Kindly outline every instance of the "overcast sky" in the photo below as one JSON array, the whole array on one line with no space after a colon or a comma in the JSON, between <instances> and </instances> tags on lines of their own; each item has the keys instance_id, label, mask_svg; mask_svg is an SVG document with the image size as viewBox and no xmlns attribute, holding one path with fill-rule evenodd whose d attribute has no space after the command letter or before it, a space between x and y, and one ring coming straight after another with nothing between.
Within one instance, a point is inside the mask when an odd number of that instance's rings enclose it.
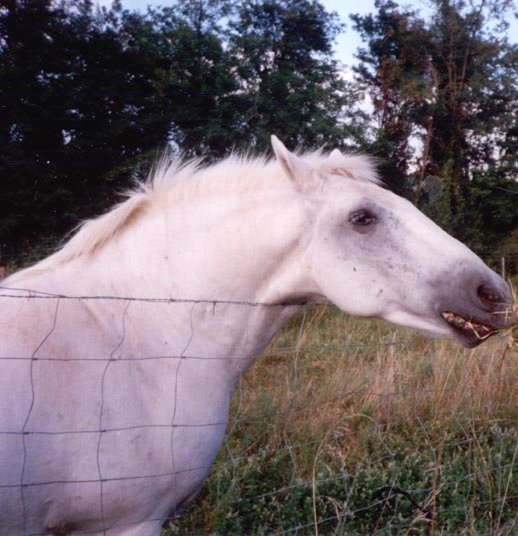
<instances>
[{"instance_id":1,"label":"overcast sky","mask_svg":"<svg viewBox=\"0 0 518 536\"><path fill-rule=\"evenodd\" d=\"M354 55L358 47L362 44L359 36L352 28L352 24L349 18L349 14L356 13L365 14L371 12L375 12L374 0L321 0L321 3L325 6L328 11L333 11L337 12L341 19L346 25L345 31L340 34L335 45L336 57L347 66L351 66L355 62ZM129 9L145 10L148 5L155 6L167 6L168 0L122 0L123 6ZM402 0L401 5L409 5L422 14L425 15L427 11L427 0ZM509 33L510 38L512 42L518 42L518 21L509 14L511 26ZM97 0L100 5L107 5L111 4L111 0Z\"/></svg>"}]
</instances>

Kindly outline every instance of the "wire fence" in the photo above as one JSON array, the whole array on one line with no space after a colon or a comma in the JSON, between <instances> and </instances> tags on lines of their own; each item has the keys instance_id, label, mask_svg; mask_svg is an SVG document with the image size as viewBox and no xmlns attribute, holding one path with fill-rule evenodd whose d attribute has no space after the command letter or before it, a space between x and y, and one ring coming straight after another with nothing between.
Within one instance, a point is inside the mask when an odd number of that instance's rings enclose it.
<instances>
[{"instance_id":1,"label":"wire fence","mask_svg":"<svg viewBox=\"0 0 518 536\"><path fill-rule=\"evenodd\" d=\"M208 308L216 321L229 308L279 308L293 304L225 300L95 295L63 295L0 286L0 306L5 311L11 304L46 304L48 327L27 355L1 352L0 363L12 375L16 364L23 367L28 389L27 410L20 420L9 419L10 407L0 422L0 442L12 446L4 450L21 460L17 477L0 475L0 496L18 497L22 522L11 521L6 534L93 534L149 526L150 535L161 524L166 534L207 533L321 534L332 532L356 534L377 533L458 533L459 527L475 527L483 533L512 534L518 527L518 485L514 476L518 467L517 399L518 357L508 338L487 343L472 355L444 343L426 342L414 333L348 319L320 306L308 306L263 353L260 366L238 382L229 417L184 423L183 402L179 397L182 365L194 362L229 363L250 362L250 355L203 355L189 352L195 333L192 323L180 351L162 355L143 351L124 355L133 303L147 307L180 306L191 312L196 305ZM139 364L142 382L157 363L172 363L172 390L162 402L170 409L161 422L135 422L124 426L110 424L113 410L110 390L115 385L113 368L125 361ZM111 346L106 352L75 355L73 346L58 355L49 351L51 340L62 333L61 304L119 304ZM140 515L141 509L114 514L114 494L121 501L138 502L141 490L175 488L191 477L200 480L210 469L210 476L200 499L180 517L182 507L174 495L168 513ZM83 419L45 419L43 410L67 413L71 408L45 408L55 399L49 392L68 388L44 374L45 367L71 367L63 378L74 386L73 375L91 373L90 392L76 393L67 403L95 401L88 426L78 425ZM168 442L167 463L109 467L109 447L123 449L139 435ZM191 465L179 459L183 432L200 434L209 429L228 431L217 459ZM44 526L48 496L62 506L69 491L81 488L97 498L87 515L77 503ZM42 449L58 439L57 449L78 447L73 467L64 472L55 471L52 452L46 461L56 474L42 478ZM90 469L82 472L83 456L91 462ZM21 314L17 305L14 321Z\"/></svg>"}]
</instances>

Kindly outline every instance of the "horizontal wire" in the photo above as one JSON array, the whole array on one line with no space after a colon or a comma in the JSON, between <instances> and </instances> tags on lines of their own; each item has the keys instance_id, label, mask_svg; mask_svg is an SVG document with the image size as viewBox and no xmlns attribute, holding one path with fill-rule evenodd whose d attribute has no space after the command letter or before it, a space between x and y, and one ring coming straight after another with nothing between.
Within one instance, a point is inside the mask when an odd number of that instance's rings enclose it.
<instances>
[{"instance_id":1,"label":"horizontal wire","mask_svg":"<svg viewBox=\"0 0 518 536\"><path fill-rule=\"evenodd\" d=\"M133 302L154 303L201 304L212 305L233 305L259 307L282 307L312 305L325 305L327 304L288 302L264 302L249 300L213 299L195 299L189 298L163 297L159 298L126 296L102 295L73 295L61 294L39 291L31 289L6 287L0 284L0 291L17 292L24 292L29 294L0 294L0 298L27 299L48 299L71 300L83 301L94 300L117 301Z\"/></svg>"}]
</instances>

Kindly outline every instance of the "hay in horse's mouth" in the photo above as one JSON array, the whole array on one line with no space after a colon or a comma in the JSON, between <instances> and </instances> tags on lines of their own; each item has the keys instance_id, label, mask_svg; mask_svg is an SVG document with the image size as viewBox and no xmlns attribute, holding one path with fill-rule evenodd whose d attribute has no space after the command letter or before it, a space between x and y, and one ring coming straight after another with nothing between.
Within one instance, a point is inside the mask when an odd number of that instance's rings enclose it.
<instances>
[{"instance_id":1,"label":"hay in horse's mouth","mask_svg":"<svg viewBox=\"0 0 518 536\"><path fill-rule=\"evenodd\" d=\"M456 330L470 338L474 337L480 341L483 341L499 331L498 329L492 328L484 324L478 323L472 320L468 320L452 312L447 311L441 313L442 318Z\"/></svg>"}]
</instances>

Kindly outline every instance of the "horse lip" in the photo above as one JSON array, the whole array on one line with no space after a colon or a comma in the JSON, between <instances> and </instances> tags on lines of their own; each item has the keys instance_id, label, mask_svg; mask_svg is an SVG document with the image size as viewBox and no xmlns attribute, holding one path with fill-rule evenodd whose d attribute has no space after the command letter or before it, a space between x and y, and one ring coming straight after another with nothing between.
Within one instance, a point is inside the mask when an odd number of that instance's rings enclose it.
<instances>
[{"instance_id":1,"label":"horse lip","mask_svg":"<svg viewBox=\"0 0 518 536\"><path fill-rule=\"evenodd\" d=\"M474 347L483 342L493 335L497 333L505 327L497 327L493 326L488 323L478 321L472 318L467 319L460 315L451 311L443 311L441 316L468 347Z\"/></svg>"}]
</instances>

